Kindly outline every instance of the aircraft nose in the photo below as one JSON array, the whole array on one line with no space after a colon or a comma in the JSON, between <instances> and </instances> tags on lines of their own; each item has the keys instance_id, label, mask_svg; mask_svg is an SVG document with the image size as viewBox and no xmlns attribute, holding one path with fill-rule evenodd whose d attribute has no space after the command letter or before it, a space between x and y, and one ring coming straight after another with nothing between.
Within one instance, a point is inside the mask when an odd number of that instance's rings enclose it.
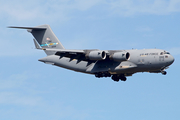
<instances>
[{"instance_id":1,"label":"aircraft nose","mask_svg":"<svg viewBox=\"0 0 180 120\"><path fill-rule=\"evenodd\" d=\"M174 61L175 60L173 56L171 54L170 56L170 61L169 59L170 63L171 65Z\"/></svg>"}]
</instances>

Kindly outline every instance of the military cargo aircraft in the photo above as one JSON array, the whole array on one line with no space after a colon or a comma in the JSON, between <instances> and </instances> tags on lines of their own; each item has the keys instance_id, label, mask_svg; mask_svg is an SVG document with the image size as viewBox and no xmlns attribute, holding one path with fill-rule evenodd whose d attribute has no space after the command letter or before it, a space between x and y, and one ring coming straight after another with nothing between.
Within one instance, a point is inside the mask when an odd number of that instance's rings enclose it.
<instances>
[{"instance_id":1,"label":"military cargo aircraft","mask_svg":"<svg viewBox=\"0 0 180 120\"><path fill-rule=\"evenodd\" d=\"M168 52L164 50L158 49L145 49L139 50L135 49L127 50L107 50L89 49L81 50L65 49L61 43L55 35L51 29L49 25L39 25L41 26L33 27L19 27L11 26L8 28L14 28L25 29L29 32L34 36L34 43L36 48L40 50L43 50L47 55L46 57L39 59L39 61L56 66L61 67L79 72L95 75L95 77L99 78L104 77L111 77L113 81L120 81L118 80L125 81L127 76L131 76L134 74L138 72L161 73L166 76L167 72L164 70L167 69L174 61L174 59L172 55Z\"/></svg>"}]
</instances>

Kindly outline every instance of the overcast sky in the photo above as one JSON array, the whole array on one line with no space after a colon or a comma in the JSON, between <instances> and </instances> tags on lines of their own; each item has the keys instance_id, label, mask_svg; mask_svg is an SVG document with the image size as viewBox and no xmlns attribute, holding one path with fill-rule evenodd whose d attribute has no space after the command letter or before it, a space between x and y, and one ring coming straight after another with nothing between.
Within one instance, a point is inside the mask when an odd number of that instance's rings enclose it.
<instances>
[{"instance_id":1,"label":"overcast sky","mask_svg":"<svg viewBox=\"0 0 180 120\"><path fill-rule=\"evenodd\" d=\"M180 80L179 76L180 56L180 0L25 0L18 0L6 1L0 0L0 40L1 44L0 51L1 66L0 73L0 119L3 120L116 120L120 119L125 120L180 120ZM26 30L12 29L7 28L7 26L24 26L31 27L36 26L48 23L65 48L70 49L99 49L103 50L128 49L132 49L157 48L169 51L175 57L175 62L167 70L168 74L164 76L161 74L139 73L135 74L131 77L128 77L126 82L115 82L108 78L96 78L92 75L84 74L45 64L37 60L46 56L44 52L34 48L33 37Z\"/></svg>"}]
</instances>

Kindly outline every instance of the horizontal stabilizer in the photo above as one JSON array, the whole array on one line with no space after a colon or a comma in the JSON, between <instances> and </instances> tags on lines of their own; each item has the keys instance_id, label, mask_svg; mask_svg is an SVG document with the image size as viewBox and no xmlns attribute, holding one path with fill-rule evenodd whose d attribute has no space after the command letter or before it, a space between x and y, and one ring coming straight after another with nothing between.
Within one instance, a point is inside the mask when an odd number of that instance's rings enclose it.
<instances>
[{"instance_id":1,"label":"horizontal stabilizer","mask_svg":"<svg viewBox=\"0 0 180 120\"><path fill-rule=\"evenodd\" d=\"M12 28L25 29L38 30L46 30L48 28L38 27L18 27L14 26L10 26L7 28Z\"/></svg>"}]
</instances>

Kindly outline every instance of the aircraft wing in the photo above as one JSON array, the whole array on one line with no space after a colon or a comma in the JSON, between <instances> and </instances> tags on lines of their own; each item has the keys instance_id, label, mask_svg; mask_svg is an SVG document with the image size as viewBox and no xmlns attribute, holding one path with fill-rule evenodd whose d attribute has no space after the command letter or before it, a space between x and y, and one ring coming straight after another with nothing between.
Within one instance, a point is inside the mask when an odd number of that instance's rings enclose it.
<instances>
[{"instance_id":1,"label":"aircraft wing","mask_svg":"<svg viewBox=\"0 0 180 120\"><path fill-rule=\"evenodd\" d=\"M102 60L106 58L102 58L101 54L103 53L101 52L104 52L106 57L106 53L103 51L95 49L91 50L78 50L62 49L43 49L41 50L51 51L55 52L55 55L60 56L60 58L66 57L70 58L70 61L76 59L79 61L89 61L89 60L93 61ZM93 51L93 55L92 53Z\"/></svg>"},{"instance_id":2,"label":"aircraft wing","mask_svg":"<svg viewBox=\"0 0 180 120\"><path fill-rule=\"evenodd\" d=\"M122 50L118 50L114 51L115 50L109 50L107 51L95 49L81 50L62 49L46 48L44 48L40 47L36 40L34 38L34 41L36 49L39 49L43 50L47 53L53 54L61 57L60 58L60 59L64 57L66 57L70 58L70 61L75 59L79 61L99 61L107 59L105 58L119 62L125 61L129 60L130 56L131 55L127 52Z\"/></svg>"},{"instance_id":3,"label":"aircraft wing","mask_svg":"<svg viewBox=\"0 0 180 120\"><path fill-rule=\"evenodd\" d=\"M77 59L81 61L84 60L89 60L85 57L86 53L86 52L82 50L65 50L61 49L63 50L59 50L54 54L61 57L59 58L66 57L70 58L70 60Z\"/></svg>"},{"instance_id":4,"label":"aircraft wing","mask_svg":"<svg viewBox=\"0 0 180 120\"><path fill-rule=\"evenodd\" d=\"M120 50L119 51L115 51L109 50L111 51L105 51L96 49L88 50L78 50L62 49L42 48L42 50L49 51L51 51L56 55L60 56L60 58L65 57L71 58L69 59L72 60L76 59L80 61L98 61L105 60L106 58L110 60L113 60L119 62L125 61L129 60L130 56L130 54L128 52Z\"/></svg>"}]
</instances>

